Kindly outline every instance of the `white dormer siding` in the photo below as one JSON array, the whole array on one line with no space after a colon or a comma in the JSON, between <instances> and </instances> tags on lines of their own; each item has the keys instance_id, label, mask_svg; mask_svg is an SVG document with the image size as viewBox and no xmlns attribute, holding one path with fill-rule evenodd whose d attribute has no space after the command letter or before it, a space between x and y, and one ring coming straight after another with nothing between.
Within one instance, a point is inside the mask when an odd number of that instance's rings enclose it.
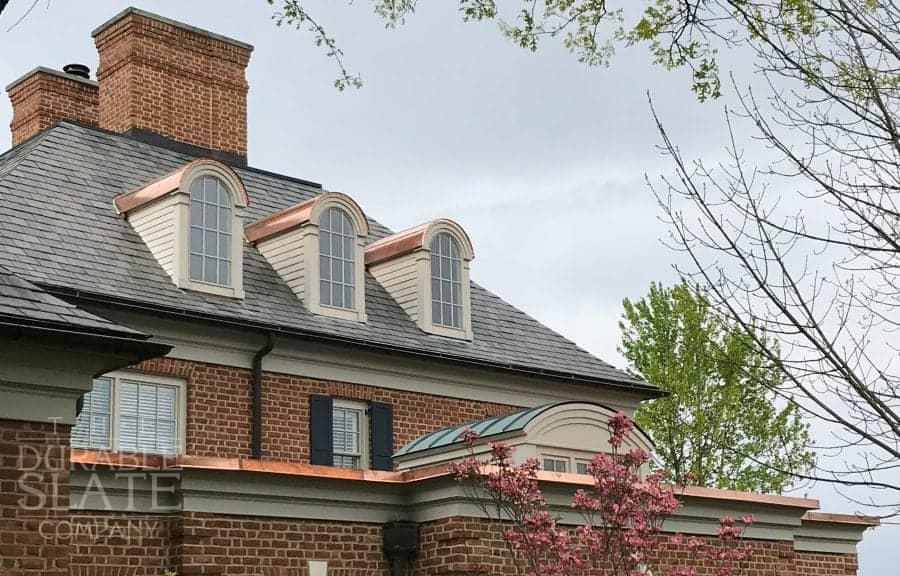
<instances>
[{"instance_id":1,"label":"white dormer siding","mask_svg":"<svg viewBox=\"0 0 900 576\"><path fill-rule=\"evenodd\" d=\"M423 332L463 340L473 340L470 286L470 262L474 257L472 246L464 230L452 220L438 219L381 239L369 245L366 250L366 261L370 272ZM434 260L440 265L440 251L432 251L435 240L444 237L450 242L446 247L448 257L452 253L453 261L448 268L435 275L432 270ZM442 293L433 293L433 286L437 287ZM437 314L435 310L443 310L444 314ZM446 265L450 258L444 258Z\"/></svg>"},{"instance_id":2,"label":"white dormer siding","mask_svg":"<svg viewBox=\"0 0 900 576\"><path fill-rule=\"evenodd\" d=\"M253 242L275 271L311 313L365 323L365 250L363 242L369 232L368 221L359 206L349 197L339 192L325 192L315 197L266 217L247 226L245 232L248 240ZM329 265L329 270L320 270L321 261ZM322 288L330 291L323 295ZM324 221L333 216L334 220Z\"/></svg>"},{"instance_id":3,"label":"white dormer siding","mask_svg":"<svg viewBox=\"0 0 900 576\"><path fill-rule=\"evenodd\" d=\"M388 292L414 322L418 322L420 311L424 304L424 291L419 279L425 277L419 269L428 262L428 254L420 251L402 256L373 265L368 268L370 272L384 289Z\"/></svg>"},{"instance_id":4,"label":"white dormer siding","mask_svg":"<svg viewBox=\"0 0 900 576\"><path fill-rule=\"evenodd\" d=\"M306 283L308 279L307 270L304 234L301 229L296 229L257 244L258 249L282 279L302 302L306 291Z\"/></svg>"},{"instance_id":5,"label":"white dormer siding","mask_svg":"<svg viewBox=\"0 0 900 576\"><path fill-rule=\"evenodd\" d=\"M178 273L176 267L176 231L178 198L173 195L136 209L128 214L128 220L134 230L141 238L159 264L176 284Z\"/></svg>"},{"instance_id":6,"label":"white dormer siding","mask_svg":"<svg viewBox=\"0 0 900 576\"><path fill-rule=\"evenodd\" d=\"M126 218L162 268L179 288L221 296L243 298L243 212L248 200L243 184L235 172L226 165L212 159L200 159L189 163L162 178L114 199L116 210Z\"/></svg>"}]
</instances>

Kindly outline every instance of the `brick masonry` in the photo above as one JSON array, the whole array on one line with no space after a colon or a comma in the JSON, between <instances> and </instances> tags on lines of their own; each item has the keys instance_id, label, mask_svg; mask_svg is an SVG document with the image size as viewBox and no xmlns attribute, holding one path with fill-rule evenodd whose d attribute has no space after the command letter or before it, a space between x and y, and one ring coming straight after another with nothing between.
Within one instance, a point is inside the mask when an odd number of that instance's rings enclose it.
<instances>
[{"instance_id":1,"label":"brick masonry","mask_svg":"<svg viewBox=\"0 0 900 576\"><path fill-rule=\"evenodd\" d=\"M483 519L455 517L420 525L420 552L411 569L412 576L469 576L475 573L486 574L518 574L504 543L500 526ZM835 554L795 552L790 541L743 540L751 548L751 558L744 568L741 576L817 576L821 575L848 576L857 574L857 559L855 554ZM715 576L716 566L696 561L685 545L675 546L664 537L657 549L658 557L654 563L659 574L680 566L695 565L698 576ZM709 545L716 545L717 539L713 537L705 537Z\"/></svg>"},{"instance_id":2,"label":"brick masonry","mask_svg":"<svg viewBox=\"0 0 900 576\"><path fill-rule=\"evenodd\" d=\"M330 576L387 576L390 571L381 547L382 531L380 525L189 513L168 517L96 513L77 516L86 526L106 524L121 527L83 531L72 540L71 571L72 576L160 576L165 569L175 570L180 576L201 575L246 576L259 574L272 576L307 575L307 561L327 561ZM457 517L423 524L420 529L420 552L409 569L409 576L469 576L473 574L517 575L498 526L485 520ZM790 542L746 540L752 551L750 560L741 574L745 576L848 576L856 574L856 555L794 552ZM660 573L679 566L696 565L698 576L715 576L715 567L697 563L684 545L676 546L664 541L658 549L660 558L654 563ZM706 538L713 545L716 538Z\"/></svg>"},{"instance_id":3,"label":"brick masonry","mask_svg":"<svg viewBox=\"0 0 900 576\"><path fill-rule=\"evenodd\" d=\"M99 85L99 126L120 133L132 128L144 129L186 143L245 156L247 152L247 84L245 72L252 49L222 39L213 35L134 12L129 12L100 31L95 38L100 63L97 75Z\"/></svg>"},{"instance_id":4,"label":"brick masonry","mask_svg":"<svg viewBox=\"0 0 900 576\"><path fill-rule=\"evenodd\" d=\"M62 576L68 574L70 549L67 541L56 537L64 529L68 515L69 493L68 449L70 426L0 420L0 573L4 576Z\"/></svg>"},{"instance_id":5,"label":"brick masonry","mask_svg":"<svg viewBox=\"0 0 900 576\"><path fill-rule=\"evenodd\" d=\"M38 69L10 87L8 91L13 110L13 117L11 122L12 146L16 145L45 129L60 119L67 119L91 125L98 125L99 88L96 83L58 73L52 73L45 70Z\"/></svg>"},{"instance_id":6,"label":"brick masonry","mask_svg":"<svg viewBox=\"0 0 900 576\"><path fill-rule=\"evenodd\" d=\"M515 406L452 398L436 395L410 392L268 372L263 373L263 458L286 462L309 463L309 395L322 394L350 400L386 402L393 406L395 450L418 436L444 427L514 411ZM142 363L135 368L148 373L179 377L187 382L187 413L186 454L199 456L232 457L250 456L250 370L168 358L159 358Z\"/></svg>"}]
</instances>

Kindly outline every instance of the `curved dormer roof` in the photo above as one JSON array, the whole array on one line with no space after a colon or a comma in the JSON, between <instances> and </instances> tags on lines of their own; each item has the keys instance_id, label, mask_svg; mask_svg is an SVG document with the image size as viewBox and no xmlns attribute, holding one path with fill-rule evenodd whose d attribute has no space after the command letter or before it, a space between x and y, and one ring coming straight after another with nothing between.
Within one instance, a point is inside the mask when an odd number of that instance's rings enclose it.
<instances>
[{"instance_id":1,"label":"curved dormer roof","mask_svg":"<svg viewBox=\"0 0 900 576\"><path fill-rule=\"evenodd\" d=\"M457 448L464 443L464 433L470 429L477 433L479 443L520 434L531 437L538 441L552 431L567 426L594 426L599 430L606 431L608 419L615 415L616 411L604 405L590 402L558 402L519 410L506 414L443 429L423 435L400 448L394 455L394 458L408 456L421 452L447 450ZM636 427L629 444L637 445L649 452L652 447L652 441L646 433Z\"/></svg>"},{"instance_id":2,"label":"curved dormer roof","mask_svg":"<svg viewBox=\"0 0 900 576\"><path fill-rule=\"evenodd\" d=\"M364 236L369 235L369 225L364 213L357 203L349 196L339 192L329 191L318 195L306 201L294 205L270 215L249 225L245 229L245 234L248 241L257 242L270 238L310 222L318 222L318 217L325 208L332 205L338 205L344 207L354 220L359 235Z\"/></svg>"},{"instance_id":3,"label":"curved dormer roof","mask_svg":"<svg viewBox=\"0 0 900 576\"><path fill-rule=\"evenodd\" d=\"M177 190L181 189L184 182L190 179L196 171L205 169L225 179L230 185L226 187L233 193L235 206L246 207L249 203L249 198L243 182L234 170L224 163L208 158L202 158L190 162L170 173L146 185L115 197L114 202L117 212L121 214L129 212Z\"/></svg>"},{"instance_id":4,"label":"curved dormer roof","mask_svg":"<svg viewBox=\"0 0 900 576\"><path fill-rule=\"evenodd\" d=\"M432 238L441 231L447 231L454 235L459 240L464 260L470 260L474 258L474 250L468 235L460 225L449 219L435 219L406 230L396 233L369 244L366 250L366 265L372 265L389 260L429 246Z\"/></svg>"}]
</instances>

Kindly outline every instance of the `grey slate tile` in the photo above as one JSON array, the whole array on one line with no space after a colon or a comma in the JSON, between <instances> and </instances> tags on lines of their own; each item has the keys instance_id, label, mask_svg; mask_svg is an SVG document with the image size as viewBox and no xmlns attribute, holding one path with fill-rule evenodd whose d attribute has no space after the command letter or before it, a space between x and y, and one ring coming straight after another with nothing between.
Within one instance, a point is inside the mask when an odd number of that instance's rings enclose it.
<instances>
[{"instance_id":1,"label":"grey slate tile","mask_svg":"<svg viewBox=\"0 0 900 576\"><path fill-rule=\"evenodd\" d=\"M245 298L241 302L177 289L127 222L114 212L112 198L162 176L194 158L187 155L98 130L63 122L0 157L0 264L29 282L66 290L74 290L237 321L251 321L286 330L312 333L468 360L564 374L629 386L646 384L600 360L475 283L471 284L474 341L462 342L422 333L371 275L366 274L366 304L369 320L365 325L310 314L253 246L244 247ZM247 223L318 194L321 190L293 179L250 168L236 168L250 195ZM369 242L391 232L372 219ZM70 310L72 322L80 317Z\"/></svg>"}]
</instances>

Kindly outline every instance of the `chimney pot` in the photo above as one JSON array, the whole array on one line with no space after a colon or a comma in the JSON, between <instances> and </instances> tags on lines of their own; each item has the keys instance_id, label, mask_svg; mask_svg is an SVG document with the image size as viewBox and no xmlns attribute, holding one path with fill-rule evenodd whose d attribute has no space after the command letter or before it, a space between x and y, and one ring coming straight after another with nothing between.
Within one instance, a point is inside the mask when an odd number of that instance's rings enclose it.
<instances>
[{"instance_id":1,"label":"chimney pot","mask_svg":"<svg viewBox=\"0 0 900 576\"><path fill-rule=\"evenodd\" d=\"M76 63L72 63L64 66L62 71L68 74L86 79L90 79L90 68L83 64Z\"/></svg>"}]
</instances>

